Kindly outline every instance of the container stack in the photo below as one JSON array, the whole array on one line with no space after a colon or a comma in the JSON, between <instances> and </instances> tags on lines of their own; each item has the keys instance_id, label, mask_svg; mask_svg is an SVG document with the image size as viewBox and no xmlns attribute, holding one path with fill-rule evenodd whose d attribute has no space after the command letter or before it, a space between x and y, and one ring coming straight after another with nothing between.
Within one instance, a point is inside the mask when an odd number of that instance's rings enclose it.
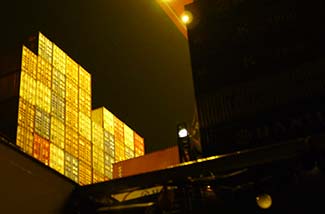
<instances>
[{"instance_id":1,"label":"container stack","mask_svg":"<svg viewBox=\"0 0 325 214\"><path fill-rule=\"evenodd\" d=\"M142 138L128 126L120 120L108 110L104 107L100 107L92 111L93 131L93 161L98 162L98 158L100 158L100 164L101 162L103 153L104 166L104 180L108 180L113 178L113 164L120 161L133 158L136 156L144 155L144 149L143 138ZM103 129L103 144L99 144L104 151L99 154L95 150L98 146L95 145L96 141L95 137L95 132L101 132ZM93 162L94 175L94 179L100 176L97 170L95 174L95 162ZM135 148L139 148L136 153ZM102 170L102 166L98 164L100 166L100 170ZM100 131L94 131L95 129Z\"/></svg>"},{"instance_id":2,"label":"container stack","mask_svg":"<svg viewBox=\"0 0 325 214\"><path fill-rule=\"evenodd\" d=\"M79 65L55 44L39 32L36 37L31 37L28 44L18 54L14 56L12 61L6 59L0 63L0 107L6 110L5 114L0 112L0 132L17 141L16 145L24 152L81 185L85 185L112 179L112 163L142 154L136 152L136 143L135 132L103 107L92 111L91 100L91 76L84 68Z\"/></svg>"}]
</instances>

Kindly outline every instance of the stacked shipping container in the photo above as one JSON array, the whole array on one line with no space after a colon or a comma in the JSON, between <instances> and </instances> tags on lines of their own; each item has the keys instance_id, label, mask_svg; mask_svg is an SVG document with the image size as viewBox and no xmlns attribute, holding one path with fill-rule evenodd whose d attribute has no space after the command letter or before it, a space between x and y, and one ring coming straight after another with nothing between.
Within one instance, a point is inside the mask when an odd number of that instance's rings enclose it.
<instances>
[{"instance_id":1,"label":"stacked shipping container","mask_svg":"<svg viewBox=\"0 0 325 214\"><path fill-rule=\"evenodd\" d=\"M81 185L85 185L112 179L112 163L144 154L143 139L105 108L101 108L91 111L91 75L45 36L39 33L34 41L29 44L29 48L23 46L19 61L15 62L21 66L15 74L0 78L0 82L6 82L2 89L10 94L1 93L0 101L13 97L17 100L18 111L15 116L17 124L15 131L16 143L21 150ZM136 152L138 140L142 141L141 148ZM16 87L20 91L14 92ZM139 136L137 141L134 136ZM13 84L13 88L7 82Z\"/></svg>"}]
</instances>

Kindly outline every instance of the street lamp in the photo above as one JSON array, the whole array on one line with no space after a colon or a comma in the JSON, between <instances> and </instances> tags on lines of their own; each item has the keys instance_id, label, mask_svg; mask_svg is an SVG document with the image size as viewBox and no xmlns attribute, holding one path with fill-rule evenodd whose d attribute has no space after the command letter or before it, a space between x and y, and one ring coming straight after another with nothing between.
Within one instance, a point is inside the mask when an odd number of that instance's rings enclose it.
<instances>
[{"instance_id":1,"label":"street lamp","mask_svg":"<svg viewBox=\"0 0 325 214\"><path fill-rule=\"evenodd\" d=\"M191 142L189 133L186 123L182 122L184 123L179 123L177 126L177 142L179 150L179 154L180 162L186 162L192 160L191 149Z\"/></svg>"}]
</instances>

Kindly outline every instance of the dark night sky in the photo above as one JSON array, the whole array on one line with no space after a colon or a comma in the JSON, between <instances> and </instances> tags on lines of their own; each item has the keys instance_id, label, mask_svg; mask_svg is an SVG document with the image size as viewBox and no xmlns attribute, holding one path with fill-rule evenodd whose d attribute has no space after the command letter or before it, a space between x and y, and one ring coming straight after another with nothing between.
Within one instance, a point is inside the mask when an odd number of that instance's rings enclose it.
<instances>
[{"instance_id":1,"label":"dark night sky","mask_svg":"<svg viewBox=\"0 0 325 214\"><path fill-rule=\"evenodd\" d=\"M193 116L195 103L189 52L187 41L154 0L88 0L24 1L12 0L5 5L1 5L0 13L1 25L1 51L4 52L22 41L35 31L40 31L55 43L79 64L92 74L92 99L93 109L104 105L120 119L145 138L146 152L150 152L171 146L176 145L176 124L182 121L191 122Z\"/></svg>"}]
</instances>

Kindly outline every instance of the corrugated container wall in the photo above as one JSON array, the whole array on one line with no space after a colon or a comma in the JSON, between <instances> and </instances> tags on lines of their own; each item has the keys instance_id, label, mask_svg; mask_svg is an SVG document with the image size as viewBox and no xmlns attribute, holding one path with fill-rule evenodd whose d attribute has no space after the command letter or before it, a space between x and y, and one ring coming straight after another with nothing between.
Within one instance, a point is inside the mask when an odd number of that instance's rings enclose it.
<instances>
[{"instance_id":1,"label":"corrugated container wall","mask_svg":"<svg viewBox=\"0 0 325 214\"><path fill-rule=\"evenodd\" d=\"M64 155L64 150L58 147L52 143L50 145L50 157L49 166L55 170L62 174L64 174L64 164L65 160Z\"/></svg>"},{"instance_id":2,"label":"corrugated container wall","mask_svg":"<svg viewBox=\"0 0 325 214\"><path fill-rule=\"evenodd\" d=\"M46 139L36 134L34 135L33 152L33 157L34 157L45 164L45 165L49 165L50 147L50 142Z\"/></svg>"},{"instance_id":3,"label":"corrugated container wall","mask_svg":"<svg viewBox=\"0 0 325 214\"><path fill-rule=\"evenodd\" d=\"M79 162L77 158L67 152L65 152L64 173L67 177L71 179L77 183L78 183L79 177Z\"/></svg>"},{"instance_id":4,"label":"corrugated container wall","mask_svg":"<svg viewBox=\"0 0 325 214\"><path fill-rule=\"evenodd\" d=\"M147 172L163 169L180 163L179 156L178 146L171 147L144 155L143 156L119 162L113 164L113 178L117 178L129 176Z\"/></svg>"},{"instance_id":5,"label":"corrugated container wall","mask_svg":"<svg viewBox=\"0 0 325 214\"><path fill-rule=\"evenodd\" d=\"M79 160L79 184L82 185L87 185L92 183L92 165L88 164L83 161Z\"/></svg>"},{"instance_id":6,"label":"corrugated container wall","mask_svg":"<svg viewBox=\"0 0 325 214\"><path fill-rule=\"evenodd\" d=\"M135 157L141 156L145 154L144 141L144 139L136 133L134 133L134 141L135 153Z\"/></svg>"}]
</instances>

